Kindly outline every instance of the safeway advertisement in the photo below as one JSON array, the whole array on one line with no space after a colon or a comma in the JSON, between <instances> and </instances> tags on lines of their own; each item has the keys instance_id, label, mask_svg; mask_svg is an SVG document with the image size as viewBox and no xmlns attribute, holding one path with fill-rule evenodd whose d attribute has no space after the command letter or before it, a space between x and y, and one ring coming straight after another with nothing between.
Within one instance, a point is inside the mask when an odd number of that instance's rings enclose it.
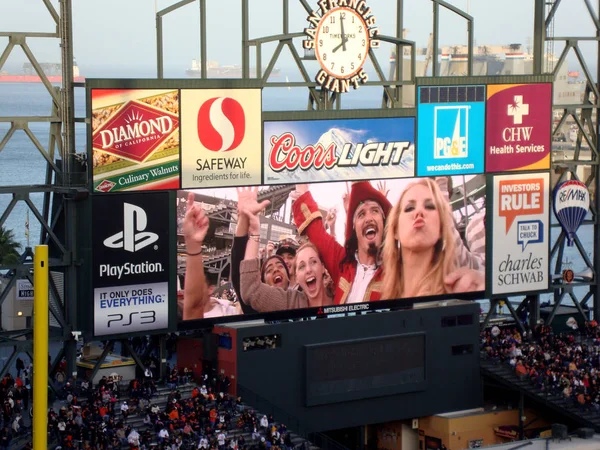
<instances>
[{"instance_id":1,"label":"safeway advertisement","mask_svg":"<svg viewBox=\"0 0 600 450\"><path fill-rule=\"evenodd\" d=\"M261 183L261 89L182 89L181 94L181 154L182 172L181 183L183 188L198 188L255 185Z\"/></svg>"},{"instance_id":2,"label":"safeway advertisement","mask_svg":"<svg viewBox=\"0 0 600 450\"><path fill-rule=\"evenodd\" d=\"M526 174L494 176L493 219L493 237L492 294L520 293L547 290L549 285L549 173L528 173Z\"/></svg>"},{"instance_id":3,"label":"safeway advertisement","mask_svg":"<svg viewBox=\"0 0 600 450\"><path fill-rule=\"evenodd\" d=\"M351 119L339 120L272 121L264 123L264 185L285 183L380 179L414 177L414 118L404 118Z\"/></svg>"},{"instance_id":4,"label":"safeway advertisement","mask_svg":"<svg viewBox=\"0 0 600 450\"><path fill-rule=\"evenodd\" d=\"M537 84L505 85L488 85L487 90L486 148L486 172L498 172L514 170L534 170L549 169L550 163L552 112L552 87L550 83L541 83Z\"/></svg>"}]
</instances>

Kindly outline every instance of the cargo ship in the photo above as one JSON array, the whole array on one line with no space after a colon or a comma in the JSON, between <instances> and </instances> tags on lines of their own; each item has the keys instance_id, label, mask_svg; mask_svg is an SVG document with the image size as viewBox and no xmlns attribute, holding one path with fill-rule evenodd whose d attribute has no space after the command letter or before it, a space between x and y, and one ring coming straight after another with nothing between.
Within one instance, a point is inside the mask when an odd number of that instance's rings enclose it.
<instances>
[{"instance_id":1,"label":"cargo ship","mask_svg":"<svg viewBox=\"0 0 600 450\"><path fill-rule=\"evenodd\" d=\"M207 78L242 78L242 65L221 65L215 61L207 61ZM199 60L193 59L190 68L186 70L186 76L192 78L201 78L201 70ZM280 68L273 68L270 77L278 77L280 73ZM256 69L251 67L250 70L250 77L252 78L256 77ZM264 67L261 75L264 75L265 68Z\"/></svg>"},{"instance_id":2,"label":"cargo ship","mask_svg":"<svg viewBox=\"0 0 600 450\"><path fill-rule=\"evenodd\" d=\"M25 62L22 68L22 72L19 74L12 74L5 71L0 71L0 83L41 83L42 81L40 77L35 70L31 62ZM50 83L62 83L62 67L61 63L39 63L40 66ZM74 60L73 71L73 82L85 82L85 77L81 76L79 69L75 61Z\"/></svg>"}]
</instances>

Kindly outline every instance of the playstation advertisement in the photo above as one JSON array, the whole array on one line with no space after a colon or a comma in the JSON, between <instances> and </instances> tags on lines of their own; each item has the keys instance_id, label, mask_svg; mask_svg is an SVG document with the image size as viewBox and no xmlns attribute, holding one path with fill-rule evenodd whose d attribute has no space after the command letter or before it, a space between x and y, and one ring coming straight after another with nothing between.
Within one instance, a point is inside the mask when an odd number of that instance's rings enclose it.
<instances>
[{"instance_id":1,"label":"playstation advertisement","mask_svg":"<svg viewBox=\"0 0 600 450\"><path fill-rule=\"evenodd\" d=\"M99 336L144 331L154 331L168 328L169 242L168 236L169 218L165 212L169 207L169 195L167 191L142 194L123 194L116 196L94 196L92 204L93 224L92 228L94 307L94 335Z\"/></svg>"}]
</instances>

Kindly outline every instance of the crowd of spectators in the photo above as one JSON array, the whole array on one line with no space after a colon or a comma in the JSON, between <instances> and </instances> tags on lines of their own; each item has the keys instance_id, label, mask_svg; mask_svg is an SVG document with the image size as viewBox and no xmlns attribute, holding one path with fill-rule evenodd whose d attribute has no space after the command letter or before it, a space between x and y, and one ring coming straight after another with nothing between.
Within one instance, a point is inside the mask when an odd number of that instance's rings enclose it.
<instances>
[{"instance_id":1,"label":"crowd of spectators","mask_svg":"<svg viewBox=\"0 0 600 450\"><path fill-rule=\"evenodd\" d=\"M30 414L30 405L32 393L31 385L32 369L32 365L26 366L22 359L17 358L16 364L17 372L17 376L13 377L10 373L5 374L0 383L0 403L2 407L0 437L0 450L8 449L12 440L16 437L23 435L30 432L25 425L24 416Z\"/></svg>"},{"instance_id":2,"label":"crowd of spectators","mask_svg":"<svg viewBox=\"0 0 600 450\"><path fill-rule=\"evenodd\" d=\"M84 449L113 450L117 449L144 450L182 450L193 449L216 450L292 450L293 444L285 424L276 425L272 416L261 415L242 403L242 398L229 395L230 381L225 375L203 374L198 384L191 385L193 374L188 368L170 368L165 381L169 392L166 403L157 400L157 386L151 371L125 385L110 377L103 377L96 385L86 380L76 383L66 382L62 389L60 407L51 407L48 412L48 435L49 449ZM18 380L28 379L29 369L21 370L16 380L8 373L0 383L0 397L4 404L0 437L0 450L9 449L20 435L31 435L31 430L23 430L22 420L15 426L14 421L28 408L31 399L23 393L29 393ZM182 386L187 386L185 398L181 393ZM27 443L25 449L31 448L31 443Z\"/></svg>"},{"instance_id":3,"label":"crowd of spectators","mask_svg":"<svg viewBox=\"0 0 600 450\"><path fill-rule=\"evenodd\" d=\"M549 326L540 326L532 333L526 333L523 337L517 329L512 327L487 329L481 333L481 348L483 356L497 363L509 364L520 378L530 380L533 386L550 395L559 395L585 410L592 410L600 413L600 327L596 321L587 321L580 331L574 324L574 332L555 334Z\"/></svg>"}]
</instances>

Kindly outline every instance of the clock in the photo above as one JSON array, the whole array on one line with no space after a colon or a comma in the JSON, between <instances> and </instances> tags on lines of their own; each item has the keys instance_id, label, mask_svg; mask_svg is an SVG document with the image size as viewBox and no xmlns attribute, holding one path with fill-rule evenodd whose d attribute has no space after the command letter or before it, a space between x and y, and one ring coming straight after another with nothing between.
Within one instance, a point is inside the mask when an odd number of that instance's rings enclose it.
<instances>
[{"instance_id":1,"label":"clock","mask_svg":"<svg viewBox=\"0 0 600 450\"><path fill-rule=\"evenodd\" d=\"M323 89L338 93L349 92L350 88L358 89L359 85L368 82L368 75L363 68L371 48L378 48L380 43L379 38L379 28L376 24L376 18L364 0L338 0L333 1L319 0L320 10L312 11L307 19L310 25L303 30L307 37L303 42L303 48L313 53L321 68L314 79Z\"/></svg>"},{"instance_id":2,"label":"clock","mask_svg":"<svg viewBox=\"0 0 600 450\"><path fill-rule=\"evenodd\" d=\"M356 10L348 7L336 7L331 9L324 14L316 27L314 43L315 55L322 69L331 77L338 79L350 79L360 72L367 58L370 46L369 30L364 20Z\"/></svg>"}]
</instances>

